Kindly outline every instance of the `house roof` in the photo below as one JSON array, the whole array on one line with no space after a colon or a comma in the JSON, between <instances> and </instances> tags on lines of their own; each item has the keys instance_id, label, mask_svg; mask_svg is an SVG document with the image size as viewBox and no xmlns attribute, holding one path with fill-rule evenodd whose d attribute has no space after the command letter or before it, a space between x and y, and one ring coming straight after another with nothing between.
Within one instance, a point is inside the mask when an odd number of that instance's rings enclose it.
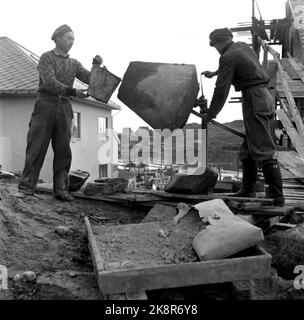
<instances>
[{"instance_id":1,"label":"house roof","mask_svg":"<svg viewBox=\"0 0 304 320\"><path fill-rule=\"evenodd\" d=\"M0 95L13 96L23 95L35 96L37 92L39 77L37 66L40 57L7 37L0 37ZM96 106L113 110L120 110L121 108L111 100L106 104L100 102L90 97L84 100L76 98L77 101ZM74 87L81 89L86 89L87 85L75 78Z\"/></svg>"}]
</instances>

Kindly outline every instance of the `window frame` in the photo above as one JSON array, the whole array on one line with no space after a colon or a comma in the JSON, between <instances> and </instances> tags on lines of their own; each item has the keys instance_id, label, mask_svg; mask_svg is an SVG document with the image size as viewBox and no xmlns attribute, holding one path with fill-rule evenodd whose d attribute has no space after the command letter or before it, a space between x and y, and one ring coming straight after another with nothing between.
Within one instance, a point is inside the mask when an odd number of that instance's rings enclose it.
<instances>
[{"instance_id":1,"label":"window frame","mask_svg":"<svg viewBox=\"0 0 304 320\"><path fill-rule=\"evenodd\" d=\"M98 116L98 141L103 141L107 140L108 136L108 126L109 122L108 117L104 116ZM101 127L100 122L101 119L104 119L105 123L104 121L104 131L102 132L100 132Z\"/></svg>"},{"instance_id":2,"label":"window frame","mask_svg":"<svg viewBox=\"0 0 304 320\"><path fill-rule=\"evenodd\" d=\"M73 112L73 117L71 131L71 138L75 140L81 140L81 113L79 112ZM74 131L76 120L77 122L77 128L78 128L77 132L78 132L77 136L74 135L75 131L75 129Z\"/></svg>"}]
</instances>

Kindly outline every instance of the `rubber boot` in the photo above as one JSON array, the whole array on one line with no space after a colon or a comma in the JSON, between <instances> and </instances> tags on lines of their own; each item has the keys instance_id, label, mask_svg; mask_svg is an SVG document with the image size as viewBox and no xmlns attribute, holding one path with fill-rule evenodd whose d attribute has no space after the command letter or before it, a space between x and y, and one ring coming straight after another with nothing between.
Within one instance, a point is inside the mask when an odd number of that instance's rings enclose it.
<instances>
[{"instance_id":1,"label":"rubber boot","mask_svg":"<svg viewBox=\"0 0 304 320\"><path fill-rule=\"evenodd\" d=\"M249 158L243 161L242 160L243 166L243 174L242 189L237 192L228 196L235 197L248 197L255 198L256 196L256 191L255 191L257 176L257 163L253 159Z\"/></svg>"},{"instance_id":2,"label":"rubber boot","mask_svg":"<svg viewBox=\"0 0 304 320\"><path fill-rule=\"evenodd\" d=\"M282 178L280 169L279 165L277 161L273 159L268 161L262 165L262 169L266 184L268 184L269 188L269 192L268 196L270 199L274 199L274 204L275 206L279 206L281 207L285 205L285 202L283 193L283 189Z\"/></svg>"}]
</instances>

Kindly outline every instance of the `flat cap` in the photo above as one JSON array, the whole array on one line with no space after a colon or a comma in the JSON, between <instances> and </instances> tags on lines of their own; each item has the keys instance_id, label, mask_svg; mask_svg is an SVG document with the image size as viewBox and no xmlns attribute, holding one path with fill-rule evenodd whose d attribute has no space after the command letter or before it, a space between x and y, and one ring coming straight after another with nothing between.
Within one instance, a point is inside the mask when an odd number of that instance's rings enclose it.
<instances>
[{"instance_id":1,"label":"flat cap","mask_svg":"<svg viewBox=\"0 0 304 320\"><path fill-rule=\"evenodd\" d=\"M65 25L62 25L55 30L53 34L51 39L54 40L58 37L60 37L66 33L67 32L72 32L72 30L68 25L64 24Z\"/></svg>"},{"instance_id":2,"label":"flat cap","mask_svg":"<svg viewBox=\"0 0 304 320\"><path fill-rule=\"evenodd\" d=\"M214 42L223 42L227 40L233 39L233 34L230 29L226 28L221 28L223 29L216 29L210 33L209 37L210 41L210 45L213 46L214 44Z\"/></svg>"}]
</instances>

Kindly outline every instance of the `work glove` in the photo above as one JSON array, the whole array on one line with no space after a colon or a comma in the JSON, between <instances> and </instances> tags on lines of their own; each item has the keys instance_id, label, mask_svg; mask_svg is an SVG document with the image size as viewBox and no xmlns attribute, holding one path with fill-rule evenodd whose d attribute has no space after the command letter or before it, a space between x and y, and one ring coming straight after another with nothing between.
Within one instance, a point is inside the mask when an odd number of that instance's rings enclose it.
<instances>
[{"instance_id":1,"label":"work glove","mask_svg":"<svg viewBox=\"0 0 304 320\"><path fill-rule=\"evenodd\" d=\"M88 97L87 90L88 89L76 89L76 97L81 98L86 98Z\"/></svg>"},{"instance_id":2,"label":"work glove","mask_svg":"<svg viewBox=\"0 0 304 320\"><path fill-rule=\"evenodd\" d=\"M207 109L208 105L207 99L206 101L204 94L203 96L202 94L202 96L197 99L196 98L195 105L196 106L198 106L204 109Z\"/></svg>"},{"instance_id":3,"label":"work glove","mask_svg":"<svg viewBox=\"0 0 304 320\"><path fill-rule=\"evenodd\" d=\"M93 59L92 64L98 66L99 66L103 63L103 59L100 55L96 55Z\"/></svg>"},{"instance_id":4,"label":"work glove","mask_svg":"<svg viewBox=\"0 0 304 320\"><path fill-rule=\"evenodd\" d=\"M203 75L208 78L212 78L217 75L217 71L215 72L207 71L205 71L201 73Z\"/></svg>"}]
</instances>

